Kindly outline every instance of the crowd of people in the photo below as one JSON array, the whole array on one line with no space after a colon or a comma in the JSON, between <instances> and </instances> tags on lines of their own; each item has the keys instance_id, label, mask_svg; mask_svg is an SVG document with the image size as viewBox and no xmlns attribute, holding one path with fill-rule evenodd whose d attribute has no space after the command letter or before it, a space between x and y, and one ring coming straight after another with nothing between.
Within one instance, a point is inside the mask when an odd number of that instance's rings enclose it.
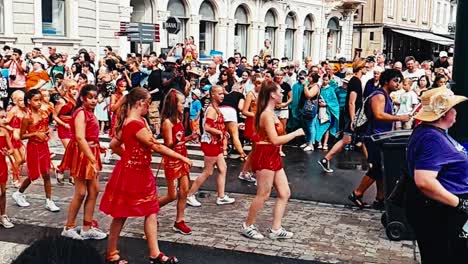
<instances>
[{"instance_id":1,"label":"crowd of people","mask_svg":"<svg viewBox=\"0 0 468 264\"><path fill-rule=\"evenodd\" d=\"M93 52L82 49L73 58L51 46L47 57L37 48L25 55L20 49L5 46L0 61L0 95L3 105L0 109L0 207L1 223L6 229L15 226L6 214L6 186L9 176L7 159L10 165L12 186L19 189L11 195L18 206L29 207L25 192L31 182L41 177L44 183L46 209L55 212L61 210L52 199L51 169L55 169L58 184L73 183L75 190L62 235L74 239L103 239L107 237L93 217L99 191L99 172L112 153L120 157L104 190L99 209L113 218L110 228L107 259L113 263L124 263L117 248L118 237L128 217L145 217L144 228L150 251L150 263L176 263L178 258L165 256L159 249L157 241L157 212L163 206L177 199L177 214L172 230L189 235L192 229L185 223L184 213L186 205L197 207L202 206L194 194L217 168L217 205L233 204L236 200L225 193L227 158L239 158L243 163L239 179L257 184L257 192L241 230L242 235L254 239L265 238L255 225L256 215L270 195L273 186L277 190L272 226L267 232L271 239L291 238L294 234L282 227L281 220L291 193L281 159L286 155L281 146L293 140L307 153L318 149L326 153L318 162L325 172L333 173L330 162L341 150L360 147L369 164L369 168L361 183L347 198L361 208L369 207L362 199L364 192L375 182L378 189L374 208L383 209L382 166L379 148L368 137L373 134L399 129L412 129L417 123L412 116L422 109L420 99L428 90L449 86L452 68L447 52L442 51L436 61L417 62L414 57L406 56L403 71L402 62L389 62L381 52L366 58L356 58L351 64L341 57L335 64L325 61L315 64L307 57L303 63L273 56L270 41L266 40L264 49L250 59L237 52L226 60L216 55L209 61L199 60L196 46L190 36L183 45L178 45L167 54L130 54L125 58L119 57L108 45L99 61ZM162 154L168 193L159 197L151 167L151 152ZM191 184L189 176L192 164L186 146L188 142L199 144L204 154L203 173ZM61 165L54 167L47 142L54 132L54 128L65 149ZM112 139L109 150L100 146L99 137L105 134ZM76 218L84 203L83 225L76 226ZM244 152L245 144L253 144L251 153ZM27 177L21 177L23 163L27 166ZM65 171L70 171L70 178L65 180Z\"/></svg>"}]
</instances>

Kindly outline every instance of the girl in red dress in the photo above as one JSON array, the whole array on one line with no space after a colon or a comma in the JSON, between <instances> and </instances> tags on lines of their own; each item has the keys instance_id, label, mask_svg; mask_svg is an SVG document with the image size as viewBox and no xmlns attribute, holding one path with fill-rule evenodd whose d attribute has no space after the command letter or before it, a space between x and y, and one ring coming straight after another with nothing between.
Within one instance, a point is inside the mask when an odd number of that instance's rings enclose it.
<instances>
[{"instance_id":1,"label":"girl in red dress","mask_svg":"<svg viewBox=\"0 0 468 264\"><path fill-rule=\"evenodd\" d=\"M73 112L76 106L76 99L75 99L78 94L77 83L73 80L65 80L62 85L62 94L63 94L56 104L54 111L54 118L57 123L57 130L58 136L62 143L65 149L66 149L72 137L71 124ZM63 184L64 172L58 169L57 168L56 173L57 181L59 184ZM70 183L73 183L73 177L70 177Z\"/></svg>"},{"instance_id":2,"label":"girl in red dress","mask_svg":"<svg viewBox=\"0 0 468 264\"><path fill-rule=\"evenodd\" d=\"M275 105L282 102L282 90L278 84L271 82L263 82L258 97L257 111L255 115L256 140L256 146L252 154L252 169L256 172L257 178L257 193L251 204L246 221L242 226L242 234L248 238L259 239L263 239L263 235L258 230L255 225L257 212L262 208L265 201L269 199L272 187L274 186L278 195L273 212L273 221L272 228L267 231L271 239L278 239L291 238L293 233L285 230L281 224L282 219L290 194L288 180L284 171L280 155L280 146L288 142L296 137L304 135L304 131L300 129L288 134L284 135L284 127L280 121L274 113Z\"/></svg>"},{"instance_id":3,"label":"girl in red dress","mask_svg":"<svg viewBox=\"0 0 468 264\"><path fill-rule=\"evenodd\" d=\"M29 108L29 112L27 116L23 118L20 133L21 139L28 139L26 150L26 160L28 171L28 178L23 181L19 190L11 195L19 207L26 207L30 205L26 200L24 192L34 180L36 180L41 176L43 180L46 197L46 209L52 212L57 212L61 209L56 206L52 199L52 190L49 172L51 167L51 162L50 153L48 145L49 133L49 126L48 128L49 118L47 113L41 110L41 106L42 96L39 90L33 89L26 94L26 101Z\"/></svg>"},{"instance_id":4,"label":"girl in red dress","mask_svg":"<svg viewBox=\"0 0 468 264\"><path fill-rule=\"evenodd\" d=\"M67 221L65 226L62 232L62 236L80 240L85 239L92 239L99 240L108 237L105 233L93 226L93 216L99 191L99 185L98 176L99 172L102 168L100 154L104 149L100 147L99 140L99 126L98 121L94 114L94 109L97 104L97 88L93 85L86 85L81 88L77 109L74 113L70 123L71 125L72 137L67 147L61 164L58 169L61 171L70 170L70 176L75 179L75 192L69 207ZM83 225L79 231L76 227L76 218L84 200L84 210Z\"/></svg>"},{"instance_id":5,"label":"girl in red dress","mask_svg":"<svg viewBox=\"0 0 468 264\"><path fill-rule=\"evenodd\" d=\"M8 178L8 167L6 161L6 156L11 155L13 151L13 147L11 141L10 134L6 127L7 123L6 113L4 109L0 107L0 224L5 228L13 228L14 226L6 214L6 185Z\"/></svg>"},{"instance_id":6,"label":"girl in red dress","mask_svg":"<svg viewBox=\"0 0 468 264\"><path fill-rule=\"evenodd\" d=\"M116 127L116 135L112 140L110 145L114 153L122 157L117 163L108 182L100 203L100 210L113 217L110 228L107 252L107 261L113 263L128 263L122 260L117 249L118 237L128 217L145 217L144 228L145 234L149 248L150 263L178 263L177 258L169 257L160 252L157 240L157 214L159 210L158 198L155 179L151 167L152 151L157 152L167 157L181 160L191 168L191 161L186 157L164 146L154 139L150 129L144 118L151 102L151 97L148 91L142 88L134 88L126 95Z\"/></svg>"},{"instance_id":7,"label":"girl in red dress","mask_svg":"<svg viewBox=\"0 0 468 264\"><path fill-rule=\"evenodd\" d=\"M115 135L115 126L117 122L117 118L119 113L119 109L120 109L124 102L123 97L128 85L126 80L124 79L118 79L116 82L116 92L111 96L110 109L111 120L110 125L109 135L112 139Z\"/></svg>"},{"instance_id":8,"label":"girl in red dress","mask_svg":"<svg viewBox=\"0 0 468 264\"><path fill-rule=\"evenodd\" d=\"M195 197L195 193L207 179L207 178L213 174L214 166L216 165L218 169L217 190L217 199L216 203L219 205L230 204L234 203L235 199L225 194L225 186L227 166L223 154L223 142L226 137L226 133L223 116L218 107L224 98L224 88L216 85L210 89L211 100L211 104L207 107L204 119L204 132L201 138L201 148L204 154L204 168L202 173L193 183L187 198L187 203L192 206L198 207L202 205Z\"/></svg>"},{"instance_id":9,"label":"girl in red dress","mask_svg":"<svg viewBox=\"0 0 468 264\"><path fill-rule=\"evenodd\" d=\"M191 234L191 229L185 224L184 217L184 212L186 205L190 181L189 177L190 167L181 160L165 156L163 160L165 176L167 181L168 191L167 195L159 198L159 205L161 207L177 199L177 211L176 220L173 227L174 231L184 234ZM172 149L183 156L188 157L187 149L185 145L187 141L190 141L197 138L198 134L193 134L185 139L185 131L182 123L182 119L184 111L184 106L185 96L174 89L171 89L166 97L164 101L162 116L163 123L162 124L163 137L165 146ZM177 186L179 190L177 193Z\"/></svg>"},{"instance_id":10,"label":"girl in red dress","mask_svg":"<svg viewBox=\"0 0 468 264\"><path fill-rule=\"evenodd\" d=\"M8 111L7 116L7 120L8 124L7 127L11 134L10 134L13 147L13 154L12 154L14 161L11 166L13 179L13 186L18 189L21 185L20 175L21 166L25 161L25 148L21 140L20 136L20 132L21 124L23 119L27 114L27 108L24 102L24 91L18 90L12 93L12 99L14 106Z\"/></svg>"}]
</instances>

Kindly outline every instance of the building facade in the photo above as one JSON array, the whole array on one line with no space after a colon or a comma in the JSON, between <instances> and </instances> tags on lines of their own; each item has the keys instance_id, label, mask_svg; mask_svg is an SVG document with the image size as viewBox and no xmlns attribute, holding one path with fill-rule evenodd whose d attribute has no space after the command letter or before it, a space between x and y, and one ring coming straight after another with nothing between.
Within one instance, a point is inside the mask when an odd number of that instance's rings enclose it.
<instances>
[{"instance_id":1,"label":"building facade","mask_svg":"<svg viewBox=\"0 0 468 264\"><path fill-rule=\"evenodd\" d=\"M237 51L250 58L259 52L265 39L271 39L274 57L286 57L297 60L310 56L317 62L326 58L332 60L342 56L352 60L353 22L355 9L366 2L366 0L204 0L44 0L0 0L0 44L6 44L29 50L33 47L55 46L60 50L74 52L83 47L101 53L104 45L110 45L122 55L132 52L164 51L192 35L202 57L208 57L214 51L222 52L225 57L231 56ZM141 45L129 42L126 36L115 36L116 32L120 31L120 22L142 22L162 25L160 41ZM178 34L169 34L162 26L169 17L176 17L180 22L180 30Z\"/></svg>"},{"instance_id":2,"label":"building facade","mask_svg":"<svg viewBox=\"0 0 468 264\"><path fill-rule=\"evenodd\" d=\"M453 44L453 36L449 31L449 23L455 21L456 7L456 1L444 0L369 0L367 4L358 8L354 16L354 25L353 44L354 48L361 48L363 56L371 55L381 51L390 59L395 60L402 60L409 55L415 56L418 60L433 59L442 50L448 51Z\"/></svg>"}]
</instances>

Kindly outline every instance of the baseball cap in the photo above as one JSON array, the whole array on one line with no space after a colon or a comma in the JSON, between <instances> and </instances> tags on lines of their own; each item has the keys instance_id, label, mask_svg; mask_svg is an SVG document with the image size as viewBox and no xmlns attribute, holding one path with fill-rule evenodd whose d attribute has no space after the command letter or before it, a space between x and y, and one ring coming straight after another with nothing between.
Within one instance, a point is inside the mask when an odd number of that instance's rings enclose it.
<instances>
[{"instance_id":1,"label":"baseball cap","mask_svg":"<svg viewBox=\"0 0 468 264\"><path fill-rule=\"evenodd\" d=\"M448 53L446 51L442 51L439 53L439 57L442 57L440 58L444 57L448 57Z\"/></svg>"},{"instance_id":2,"label":"baseball cap","mask_svg":"<svg viewBox=\"0 0 468 264\"><path fill-rule=\"evenodd\" d=\"M338 60L339 63L346 63L346 61L347 61L345 57L340 57Z\"/></svg>"},{"instance_id":3,"label":"baseball cap","mask_svg":"<svg viewBox=\"0 0 468 264\"><path fill-rule=\"evenodd\" d=\"M211 89L212 85L206 85L201 89L204 91L209 91Z\"/></svg>"},{"instance_id":4,"label":"baseball cap","mask_svg":"<svg viewBox=\"0 0 468 264\"><path fill-rule=\"evenodd\" d=\"M201 93L199 89L194 89L192 92L192 94L196 96L198 98L202 97L201 96Z\"/></svg>"}]
</instances>

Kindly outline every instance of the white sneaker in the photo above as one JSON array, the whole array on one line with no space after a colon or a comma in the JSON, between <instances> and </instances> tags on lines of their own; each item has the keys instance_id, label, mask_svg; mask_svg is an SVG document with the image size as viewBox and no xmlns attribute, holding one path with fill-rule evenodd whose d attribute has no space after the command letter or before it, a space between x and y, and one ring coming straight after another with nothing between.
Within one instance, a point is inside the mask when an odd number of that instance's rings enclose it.
<instances>
[{"instance_id":1,"label":"white sneaker","mask_svg":"<svg viewBox=\"0 0 468 264\"><path fill-rule=\"evenodd\" d=\"M280 155L281 157L285 157L287 155L282 151L280 151Z\"/></svg>"},{"instance_id":2,"label":"white sneaker","mask_svg":"<svg viewBox=\"0 0 468 264\"><path fill-rule=\"evenodd\" d=\"M92 227L87 231L81 230L81 232L80 233L82 238L86 240L88 239L97 240L101 240L107 238L107 234L97 228Z\"/></svg>"},{"instance_id":3,"label":"white sneaker","mask_svg":"<svg viewBox=\"0 0 468 264\"><path fill-rule=\"evenodd\" d=\"M252 173L250 172L245 172L247 173L240 172L239 176L237 177L241 180L249 182L256 182L256 179L254 178Z\"/></svg>"},{"instance_id":4,"label":"white sneaker","mask_svg":"<svg viewBox=\"0 0 468 264\"><path fill-rule=\"evenodd\" d=\"M75 228L68 229L67 230L65 226L61 234L61 236L77 240L83 240L83 237L79 234Z\"/></svg>"},{"instance_id":5,"label":"white sneaker","mask_svg":"<svg viewBox=\"0 0 468 264\"><path fill-rule=\"evenodd\" d=\"M26 207L30 206L30 202L29 204L26 200L26 196L18 191L17 191L12 194L12 197L18 206L22 207Z\"/></svg>"},{"instance_id":6,"label":"white sneaker","mask_svg":"<svg viewBox=\"0 0 468 264\"><path fill-rule=\"evenodd\" d=\"M195 195L192 195L187 197L187 204L193 207L200 207L201 205L201 203L196 199Z\"/></svg>"},{"instance_id":7,"label":"white sneaker","mask_svg":"<svg viewBox=\"0 0 468 264\"><path fill-rule=\"evenodd\" d=\"M106 150L105 155L103 161L106 165L107 164L111 163L111 155L112 155L110 150L108 150L110 149Z\"/></svg>"},{"instance_id":8,"label":"white sneaker","mask_svg":"<svg viewBox=\"0 0 468 264\"><path fill-rule=\"evenodd\" d=\"M59 212L60 210L60 208L56 206L57 205L53 202L54 201L50 199L46 199L46 203L45 208L50 211L53 212Z\"/></svg>"},{"instance_id":9,"label":"white sneaker","mask_svg":"<svg viewBox=\"0 0 468 264\"><path fill-rule=\"evenodd\" d=\"M218 197L216 203L218 205L222 205L231 204L235 202L235 199L228 196L229 195L224 195L224 197Z\"/></svg>"},{"instance_id":10,"label":"white sneaker","mask_svg":"<svg viewBox=\"0 0 468 264\"><path fill-rule=\"evenodd\" d=\"M260 233L255 225L253 225L253 224L247 227L245 223L242 224L241 234L246 237L249 238L257 240L263 240L264 238L264 236Z\"/></svg>"},{"instance_id":11,"label":"white sneaker","mask_svg":"<svg viewBox=\"0 0 468 264\"><path fill-rule=\"evenodd\" d=\"M314 147L310 145L306 146L303 150L306 152L310 151L314 151Z\"/></svg>"},{"instance_id":12,"label":"white sneaker","mask_svg":"<svg viewBox=\"0 0 468 264\"><path fill-rule=\"evenodd\" d=\"M309 144L305 143L301 145L300 148L304 148L308 146L308 145Z\"/></svg>"},{"instance_id":13,"label":"white sneaker","mask_svg":"<svg viewBox=\"0 0 468 264\"><path fill-rule=\"evenodd\" d=\"M4 215L0 217L0 226L1 224L4 228L9 229L14 227L14 225L11 221L7 215Z\"/></svg>"},{"instance_id":14,"label":"white sneaker","mask_svg":"<svg viewBox=\"0 0 468 264\"><path fill-rule=\"evenodd\" d=\"M268 235L270 239L288 239L292 238L294 234L293 233L286 230L282 227L280 229L275 231L276 230L270 229L268 231Z\"/></svg>"}]
</instances>

